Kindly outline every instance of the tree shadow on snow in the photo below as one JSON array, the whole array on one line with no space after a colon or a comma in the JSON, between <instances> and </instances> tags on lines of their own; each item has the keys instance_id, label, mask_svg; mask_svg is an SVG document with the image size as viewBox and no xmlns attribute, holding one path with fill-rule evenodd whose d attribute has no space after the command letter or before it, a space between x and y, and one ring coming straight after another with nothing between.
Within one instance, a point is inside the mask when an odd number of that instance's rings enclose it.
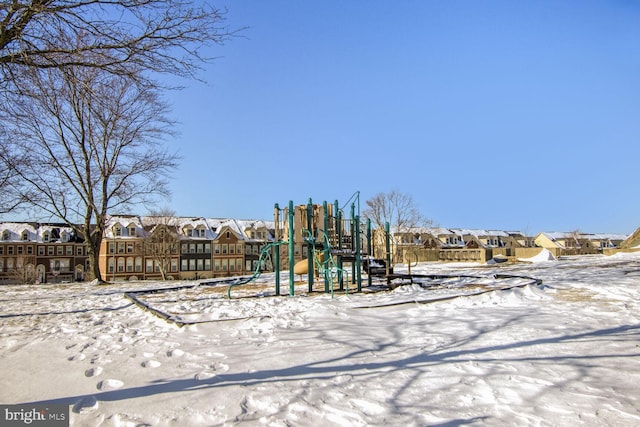
<instances>
[{"instance_id":1,"label":"tree shadow on snow","mask_svg":"<svg viewBox=\"0 0 640 427\"><path fill-rule=\"evenodd\" d=\"M74 412L80 412L84 407L93 406L97 401L110 402L180 392L236 386L248 386L270 382L278 382L310 380L328 380L342 374L348 374L355 378L361 376L366 378L377 374L384 375L397 370L415 370L418 376L425 374L425 369L432 373L441 365L469 362L499 362L504 363L535 362L566 363L572 366L600 359L620 360L640 357L640 352L629 354L606 352L607 346L601 345L602 353L589 355L567 354L550 356L538 355L534 347L529 356L513 357L496 355L492 356L492 352L533 347L545 344L563 344L588 340L594 340L604 337L633 342L640 340L640 325L624 325L618 327L595 330L587 332L473 348L461 348L460 342L452 342L450 346L432 351L388 360L389 354L385 354L382 361L375 361L369 355L394 346L394 342L378 344L378 348L362 348L341 356L279 369L266 369L253 372L231 373L220 374L212 378L201 380L193 378L169 380L157 380L146 385L82 395L68 396L49 400L24 403L33 405L54 404L63 404L72 405ZM480 420L480 418L449 420L440 426L460 426ZM478 335L467 340L462 344L466 346L487 331L478 331Z\"/></svg>"}]
</instances>

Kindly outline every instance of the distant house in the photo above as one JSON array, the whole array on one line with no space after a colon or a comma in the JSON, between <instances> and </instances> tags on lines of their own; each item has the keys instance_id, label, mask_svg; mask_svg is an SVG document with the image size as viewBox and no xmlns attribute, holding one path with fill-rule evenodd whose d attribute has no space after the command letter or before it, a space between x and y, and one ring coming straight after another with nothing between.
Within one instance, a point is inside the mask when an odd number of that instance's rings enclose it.
<instances>
[{"instance_id":1,"label":"distant house","mask_svg":"<svg viewBox=\"0 0 640 427\"><path fill-rule=\"evenodd\" d=\"M582 255L604 253L608 250L618 248L627 236L619 234L603 234L583 233L575 231L573 232L541 232L535 238L535 243L539 246L546 248L557 257L561 256Z\"/></svg>"},{"instance_id":2,"label":"distant house","mask_svg":"<svg viewBox=\"0 0 640 427\"><path fill-rule=\"evenodd\" d=\"M433 261L454 262L485 262L498 255L514 258L520 256L519 253L529 248L535 247L532 237L527 236L520 232L510 232L497 230L427 227L398 231L390 230L392 237L392 251L395 262ZM384 248L378 244L375 251L378 255L384 252Z\"/></svg>"},{"instance_id":3,"label":"distant house","mask_svg":"<svg viewBox=\"0 0 640 427\"><path fill-rule=\"evenodd\" d=\"M213 277L212 262L212 244L215 234L205 218L179 218L177 222L180 238L180 278L187 279L209 278Z\"/></svg>"},{"instance_id":4,"label":"distant house","mask_svg":"<svg viewBox=\"0 0 640 427\"><path fill-rule=\"evenodd\" d=\"M70 225L53 223L4 222L0 224L0 282L7 283L56 283L83 280L88 267L88 260L86 246Z\"/></svg>"},{"instance_id":5,"label":"distant house","mask_svg":"<svg viewBox=\"0 0 640 427\"><path fill-rule=\"evenodd\" d=\"M630 235L619 244L619 249L624 252L631 252L640 251L640 228L638 228Z\"/></svg>"}]
</instances>

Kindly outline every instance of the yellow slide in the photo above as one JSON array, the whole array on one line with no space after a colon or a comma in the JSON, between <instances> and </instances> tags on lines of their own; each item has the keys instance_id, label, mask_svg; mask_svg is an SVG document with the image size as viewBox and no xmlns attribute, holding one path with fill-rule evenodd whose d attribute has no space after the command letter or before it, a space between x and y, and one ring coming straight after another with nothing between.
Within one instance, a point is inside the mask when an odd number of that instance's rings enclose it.
<instances>
[{"instance_id":1,"label":"yellow slide","mask_svg":"<svg viewBox=\"0 0 640 427\"><path fill-rule=\"evenodd\" d=\"M308 259L306 258L299 261L294 264L294 274L300 275L307 274L308 274ZM324 254L322 253L318 253L317 256L317 261L322 262L324 258Z\"/></svg>"}]
</instances>

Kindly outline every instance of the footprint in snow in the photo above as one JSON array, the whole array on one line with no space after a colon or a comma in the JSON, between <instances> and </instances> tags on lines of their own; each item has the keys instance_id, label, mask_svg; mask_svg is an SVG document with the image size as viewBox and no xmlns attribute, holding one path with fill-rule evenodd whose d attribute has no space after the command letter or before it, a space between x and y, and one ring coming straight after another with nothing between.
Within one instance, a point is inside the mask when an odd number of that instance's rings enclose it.
<instances>
[{"instance_id":1,"label":"footprint in snow","mask_svg":"<svg viewBox=\"0 0 640 427\"><path fill-rule=\"evenodd\" d=\"M97 389L104 391L113 390L121 388L124 384L122 381L115 379L108 379L101 381L96 385Z\"/></svg>"},{"instance_id":2,"label":"footprint in snow","mask_svg":"<svg viewBox=\"0 0 640 427\"><path fill-rule=\"evenodd\" d=\"M97 400L94 396L88 396L81 399L73 405L72 412L80 414L84 414L92 412L98 409L99 405Z\"/></svg>"},{"instance_id":3,"label":"footprint in snow","mask_svg":"<svg viewBox=\"0 0 640 427\"><path fill-rule=\"evenodd\" d=\"M92 368L91 368L85 371L85 375L86 377L90 377L97 376L101 374L103 370L103 368L99 366L96 367Z\"/></svg>"},{"instance_id":4,"label":"footprint in snow","mask_svg":"<svg viewBox=\"0 0 640 427\"><path fill-rule=\"evenodd\" d=\"M143 361L141 364L142 367L149 368L156 368L160 366L161 366L161 362L154 360L150 360L146 361Z\"/></svg>"},{"instance_id":5,"label":"footprint in snow","mask_svg":"<svg viewBox=\"0 0 640 427\"><path fill-rule=\"evenodd\" d=\"M185 352L183 350L176 348L177 349L172 349L167 352L167 356L172 357L179 357L183 356Z\"/></svg>"}]
</instances>

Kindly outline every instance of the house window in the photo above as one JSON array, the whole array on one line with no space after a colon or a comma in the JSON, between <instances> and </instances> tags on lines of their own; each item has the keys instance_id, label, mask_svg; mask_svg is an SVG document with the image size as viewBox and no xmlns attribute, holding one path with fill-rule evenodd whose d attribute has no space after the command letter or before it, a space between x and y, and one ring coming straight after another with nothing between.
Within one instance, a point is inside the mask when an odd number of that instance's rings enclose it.
<instances>
[{"instance_id":1,"label":"house window","mask_svg":"<svg viewBox=\"0 0 640 427\"><path fill-rule=\"evenodd\" d=\"M203 251L204 245L202 244L197 244L197 253L203 253Z\"/></svg>"},{"instance_id":2,"label":"house window","mask_svg":"<svg viewBox=\"0 0 640 427\"><path fill-rule=\"evenodd\" d=\"M113 229L114 236L121 236L122 234L122 228L119 226L114 226Z\"/></svg>"},{"instance_id":3,"label":"house window","mask_svg":"<svg viewBox=\"0 0 640 427\"><path fill-rule=\"evenodd\" d=\"M18 255L22 255L23 253L23 246L17 246L17 253Z\"/></svg>"},{"instance_id":4,"label":"house window","mask_svg":"<svg viewBox=\"0 0 640 427\"><path fill-rule=\"evenodd\" d=\"M138 273L142 272L142 258L140 257L136 257L135 260L135 272L139 272Z\"/></svg>"},{"instance_id":5,"label":"house window","mask_svg":"<svg viewBox=\"0 0 640 427\"><path fill-rule=\"evenodd\" d=\"M225 244L220 245L222 246L222 254L227 254L228 250L228 246L229 245Z\"/></svg>"},{"instance_id":6,"label":"house window","mask_svg":"<svg viewBox=\"0 0 640 427\"><path fill-rule=\"evenodd\" d=\"M27 246L27 253L28 255L32 255L33 253L33 246Z\"/></svg>"},{"instance_id":7,"label":"house window","mask_svg":"<svg viewBox=\"0 0 640 427\"><path fill-rule=\"evenodd\" d=\"M114 261L112 258L108 260L108 271L109 273L113 273L114 271Z\"/></svg>"},{"instance_id":8,"label":"house window","mask_svg":"<svg viewBox=\"0 0 640 427\"><path fill-rule=\"evenodd\" d=\"M204 246L204 252L207 253L211 253L211 245L210 243L206 243Z\"/></svg>"},{"instance_id":9,"label":"house window","mask_svg":"<svg viewBox=\"0 0 640 427\"><path fill-rule=\"evenodd\" d=\"M178 270L178 260L174 258L172 258L170 262L170 268L171 272L177 272Z\"/></svg>"},{"instance_id":10,"label":"house window","mask_svg":"<svg viewBox=\"0 0 640 427\"><path fill-rule=\"evenodd\" d=\"M7 254L9 255L13 255L14 253L14 247L12 246L8 246L7 249Z\"/></svg>"},{"instance_id":11,"label":"house window","mask_svg":"<svg viewBox=\"0 0 640 427\"><path fill-rule=\"evenodd\" d=\"M45 247L41 246L39 246L38 249L38 255L40 256L44 256L45 254Z\"/></svg>"},{"instance_id":12,"label":"house window","mask_svg":"<svg viewBox=\"0 0 640 427\"><path fill-rule=\"evenodd\" d=\"M181 247L181 253L188 253L188 244L182 244Z\"/></svg>"},{"instance_id":13,"label":"house window","mask_svg":"<svg viewBox=\"0 0 640 427\"><path fill-rule=\"evenodd\" d=\"M192 243L189 246L189 253L196 253L196 244Z\"/></svg>"},{"instance_id":14,"label":"house window","mask_svg":"<svg viewBox=\"0 0 640 427\"><path fill-rule=\"evenodd\" d=\"M62 246L57 246L57 255L63 255L64 251L63 253L64 247Z\"/></svg>"},{"instance_id":15,"label":"house window","mask_svg":"<svg viewBox=\"0 0 640 427\"><path fill-rule=\"evenodd\" d=\"M202 271L204 268L204 260L202 259L198 259L197 262L197 269L198 271Z\"/></svg>"},{"instance_id":16,"label":"house window","mask_svg":"<svg viewBox=\"0 0 640 427\"><path fill-rule=\"evenodd\" d=\"M235 259L229 259L229 271L235 271Z\"/></svg>"},{"instance_id":17,"label":"house window","mask_svg":"<svg viewBox=\"0 0 640 427\"><path fill-rule=\"evenodd\" d=\"M147 260L146 261L146 272L149 273L153 272L153 260L149 259Z\"/></svg>"},{"instance_id":18,"label":"house window","mask_svg":"<svg viewBox=\"0 0 640 427\"><path fill-rule=\"evenodd\" d=\"M47 249L47 254L50 256L54 255L54 247L52 246L48 246Z\"/></svg>"},{"instance_id":19,"label":"house window","mask_svg":"<svg viewBox=\"0 0 640 427\"><path fill-rule=\"evenodd\" d=\"M24 241L28 241L29 239L29 235L27 231L26 230L22 232L21 240Z\"/></svg>"},{"instance_id":20,"label":"house window","mask_svg":"<svg viewBox=\"0 0 640 427\"><path fill-rule=\"evenodd\" d=\"M228 230L226 233L226 239L230 239L230 233Z\"/></svg>"},{"instance_id":21,"label":"house window","mask_svg":"<svg viewBox=\"0 0 640 427\"><path fill-rule=\"evenodd\" d=\"M215 244L214 247L214 253L216 254L220 254L220 244Z\"/></svg>"},{"instance_id":22,"label":"house window","mask_svg":"<svg viewBox=\"0 0 640 427\"><path fill-rule=\"evenodd\" d=\"M129 237L130 236L135 237L136 235L136 227L134 226L130 226L128 230Z\"/></svg>"},{"instance_id":23,"label":"house window","mask_svg":"<svg viewBox=\"0 0 640 427\"><path fill-rule=\"evenodd\" d=\"M82 256L83 254L83 247L81 246L77 246L76 249L76 255L78 256Z\"/></svg>"},{"instance_id":24,"label":"house window","mask_svg":"<svg viewBox=\"0 0 640 427\"><path fill-rule=\"evenodd\" d=\"M134 247L133 243L129 243L126 245L126 249L127 253L133 253L134 251Z\"/></svg>"},{"instance_id":25,"label":"house window","mask_svg":"<svg viewBox=\"0 0 640 427\"><path fill-rule=\"evenodd\" d=\"M125 253L125 244L123 242L119 242L118 245L118 253Z\"/></svg>"},{"instance_id":26,"label":"house window","mask_svg":"<svg viewBox=\"0 0 640 427\"><path fill-rule=\"evenodd\" d=\"M229 244L229 253L231 254L235 254L235 245L233 244Z\"/></svg>"},{"instance_id":27,"label":"house window","mask_svg":"<svg viewBox=\"0 0 640 427\"><path fill-rule=\"evenodd\" d=\"M69 245L70 246L66 246L66 255L70 255L69 256L73 255L73 246Z\"/></svg>"},{"instance_id":28,"label":"house window","mask_svg":"<svg viewBox=\"0 0 640 427\"><path fill-rule=\"evenodd\" d=\"M125 260L122 258L118 258L117 260L117 264L118 272L124 272L125 270Z\"/></svg>"},{"instance_id":29,"label":"house window","mask_svg":"<svg viewBox=\"0 0 640 427\"><path fill-rule=\"evenodd\" d=\"M208 258L204 260L204 270L209 271L211 270L211 260Z\"/></svg>"},{"instance_id":30,"label":"house window","mask_svg":"<svg viewBox=\"0 0 640 427\"><path fill-rule=\"evenodd\" d=\"M187 271L188 269L188 260L184 259L182 259L181 262L181 270L183 271Z\"/></svg>"},{"instance_id":31,"label":"house window","mask_svg":"<svg viewBox=\"0 0 640 427\"><path fill-rule=\"evenodd\" d=\"M133 272L134 270L134 260L132 257L128 257L126 261L126 268L127 272Z\"/></svg>"},{"instance_id":32,"label":"house window","mask_svg":"<svg viewBox=\"0 0 640 427\"><path fill-rule=\"evenodd\" d=\"M4 232L3 230L2 239L4 241L8 241L10 239L10 235L9 231L5 230Z\"/></svg>"},{"instance_id":33,"label":"house window","mask_svg":"<svg viewBox=\"0 0 640 427\"><path fill-rule=\"evenodd\" d=\"M214 268L216 272L217 272L221 270L221 265L220 260L216 259L215 261L214 259Z\"/></svg>"},{"instance_id":34,"label":"house window","mask_svg":"<svg viewBox=\"0 0 640 427\"><path fill-rule=\"evenodd\" d=\"M50 240L50 233L47 231L43 233L43 241L45 242L49 242ZM7 238L6 240L8 240Z\"/></svg>"},{"instance_id":35,"label":"house window","mask_svg":"<svg viewBox=\"0 0 640 427\"><path fill-rule=\"evenodd\" d=\"M189 260L189 270L192 271L196 270L196 264L194 259L190 259L192 260Z\"/></svg>"}]
</instances>

